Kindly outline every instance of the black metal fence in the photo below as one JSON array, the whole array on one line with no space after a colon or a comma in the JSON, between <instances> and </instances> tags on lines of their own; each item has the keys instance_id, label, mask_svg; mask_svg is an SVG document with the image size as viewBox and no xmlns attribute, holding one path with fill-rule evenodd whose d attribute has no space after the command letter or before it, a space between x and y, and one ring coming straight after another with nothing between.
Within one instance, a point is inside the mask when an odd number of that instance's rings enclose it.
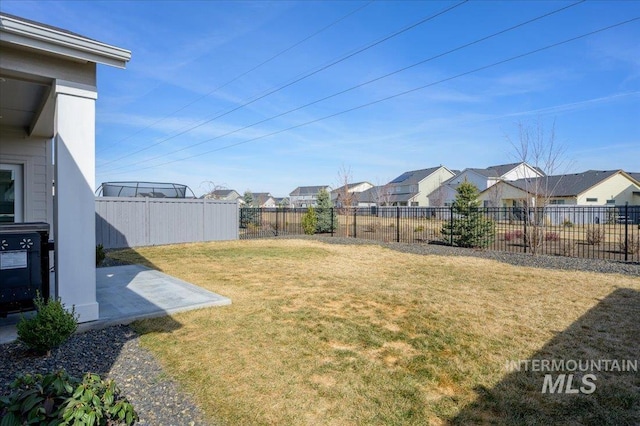
<instances>
[{"instance_id":1,"label":"black metal fence","mask_svg":"<svg viewBox=\"0 0 640 426\"><path fill-rule=\"evenodd\" d=\"M329 211L315 210L316 215L324 215L330 218L331 225L325 227L322 233L329 236L350 237L387 242L458 245L500 251L640 262L640 206L626 206L598 207L576 206L550 206L542 208L481 208L468 212L456 212L452 207L379 207L333 208ZM309 210L305 208L240 208L240 239L304 234L303 217ZM460 233L466 234L469 238L460 238Z\"/></svg>"}]
</instances>

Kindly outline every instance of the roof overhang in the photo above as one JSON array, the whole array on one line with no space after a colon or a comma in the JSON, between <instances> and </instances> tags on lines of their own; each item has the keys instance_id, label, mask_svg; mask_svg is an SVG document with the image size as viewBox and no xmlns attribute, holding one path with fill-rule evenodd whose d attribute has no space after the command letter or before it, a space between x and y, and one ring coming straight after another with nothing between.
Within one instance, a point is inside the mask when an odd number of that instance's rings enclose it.
<instances>
[{"instance_id":1,"label":"roof overhang","mask_svg":"<svg viewBox=\"0 0 640 426\"><path fill-rule=\"evenodd\" d=\"M131 58L131 51L113 46L45 25L5 15L0 15L0 42L20 46L24 48L37 50L83 62L91 62L108 65L120 68L124 68L126 64Z\"/></svg>"}]
</instances>

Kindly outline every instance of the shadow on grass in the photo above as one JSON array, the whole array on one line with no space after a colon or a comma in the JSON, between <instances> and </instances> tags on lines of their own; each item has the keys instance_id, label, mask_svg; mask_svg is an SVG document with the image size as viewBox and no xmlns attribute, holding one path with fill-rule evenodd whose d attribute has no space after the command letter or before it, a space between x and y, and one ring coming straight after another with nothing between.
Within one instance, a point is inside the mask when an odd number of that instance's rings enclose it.
<instances>
[{"instance_id":1,"label":"shadow on grass","mask_svg":"<svg viewBox=\"0 0 640 426\"><path fill-rule=\"evenodd\" d=\"M572 424L595 425L640 425L640 360L640 291L621 287L610 294L576 321L527 359L532 362L536 360L551 360L564 361L564 368L534 368L532 363L526 372L522 362L519 372L514 366L508 367L507 363L514 360L505 360L503 367L508 374L496 386L490 389L483 387L476 388L478 399L463 409L450 423L455 425L478 424ZM564 384L559 386L561 374L565 374ZM573 361L583 363L574 370ZM546 393L541 393L547 379ZM553 394L549 385L557 386ZM570 375L574 375L572 383L568 384ZM600 372L594 365L600 363ZM617 369L614 360L619 361Z\"/></svg>"}]
</instances>

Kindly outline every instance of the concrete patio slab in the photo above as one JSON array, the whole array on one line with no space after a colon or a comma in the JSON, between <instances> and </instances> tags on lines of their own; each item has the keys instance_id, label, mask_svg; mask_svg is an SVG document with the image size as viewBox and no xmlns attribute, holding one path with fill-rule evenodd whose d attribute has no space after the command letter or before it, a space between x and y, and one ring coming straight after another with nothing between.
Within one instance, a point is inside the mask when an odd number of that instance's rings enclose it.
<instances>
[{"instance_id":1,"label":"concrete patio slab","mask_svg":"<svg viewBox=\"0 0 640 426\"><path fill-rule=\"evenodd\" d=\"M140 265L128 265L100 268L96 269L97 300L99 304L99 320L79 325L79 331L106 327L121 324L127 324L140 319L169 315L179 312L207 307L231 305L230 299L158 271L150 269ZM17 339L16 325L20 318L20 314L14 314L4 318L0 318L0 343L6 343Z\"/></svg>"}]
</instances>

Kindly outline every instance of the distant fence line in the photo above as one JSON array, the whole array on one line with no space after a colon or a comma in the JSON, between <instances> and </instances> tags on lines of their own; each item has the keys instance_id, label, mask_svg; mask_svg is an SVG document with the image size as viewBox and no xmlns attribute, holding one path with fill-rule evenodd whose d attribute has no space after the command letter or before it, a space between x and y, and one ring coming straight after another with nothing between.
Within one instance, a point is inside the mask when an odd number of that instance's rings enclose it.
<instances>
[{"instance_id":1,"label":"distant fence line","mask_svg":"<svg viewBox=\"0 0 640 426\"><path fill-rule=\"evenodd\" d=\"M555 205L542 208L479 208L478 212L494 224L494 235L485 249L490 250L568 256L626 261L640 261L640 206L569 206ZM441 232L444 224L462 218L450 207L375 207L332 208L330 212L325 212L332 222L331 230L326 235L357 238L388 242L451 244L452 240ZM308 212L306 208L244 208L240 209L240 239L304 234L301 217ZM322 210L316 209L316 214L322 214Z\"/></svg>"},{"instance_id":2,"label":"distant fence line","mask_svg":"<svg viewBox=\"0 0 640 426\"><path fill-rule=\"evenodd\" d=\"M236 201L227 201L199 199L138 198L132 197L96 197L96 244L101 244L106 248L118 248L219 240L234 240L239 238L238 205Z\"/></svg>"}]
</instances>

